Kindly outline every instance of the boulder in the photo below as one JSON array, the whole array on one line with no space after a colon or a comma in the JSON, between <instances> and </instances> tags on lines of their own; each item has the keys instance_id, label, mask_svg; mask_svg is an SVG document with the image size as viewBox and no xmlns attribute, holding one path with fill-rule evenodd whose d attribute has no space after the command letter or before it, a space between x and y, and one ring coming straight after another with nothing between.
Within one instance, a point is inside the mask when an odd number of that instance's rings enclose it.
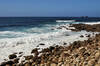
<instances>
[{"instance_id":1,"label":"boulder","mask_svg":"<svg viewBox=\"0 0 100 66\"><path fill-rule=\"evenodd\" d=\"M46 45L42 43L41 43L38 45Z\"/></svg>"},{"instance_id":2,"label":"boulder","mask_svg":"<svg viewBox=\"0 0 100 66\"><path fill-rule=\"evenodd\" d=\"M10 56L9 54L9 59L13 59L18 57L17 56L16 54L11 54Z\"/></svg>"}]
</instances>

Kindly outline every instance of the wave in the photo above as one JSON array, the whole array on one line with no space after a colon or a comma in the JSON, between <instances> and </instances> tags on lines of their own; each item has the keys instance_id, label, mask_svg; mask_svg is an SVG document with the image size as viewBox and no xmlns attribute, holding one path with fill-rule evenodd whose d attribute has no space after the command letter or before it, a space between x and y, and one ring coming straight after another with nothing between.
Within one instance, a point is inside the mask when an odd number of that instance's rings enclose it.
<instances>
[{"instance_id":1,"label":"wave","mask_svg":"<svg viewBox=\"0 0 100 66\"><path fill-rule=\"evenodd\" d=\"M18 36L13 38L3 38L1 39L0 37L0 61L3 61L4 58L8 58L8 54L9 55L16 52L18 53L19 52L24 52L24 55L30 55L32 49L36 48L40 48L41 51L43 48L46 48L50 46L58 45L62 45L66 42L68 46L71 42L72 42L80 40L86 40L87 38L88 37L80 38L80 35L91 34L92 34L92 33L84 31L78 32L73 32L69 30L64 29L60 30L59 29L57 30L52 31L52 29L50 32L48 31L49 29L58 27L63 26L69 27L69 24L60 24L60 25L58 24L53 26L51 25L46 24L44 25L48 27L46 27L36 28L38 27L26 29L25 32L21 31L23 32L19 31L21 32L9 31L4 31L0 32L1 35L5 35L10 36L8 35ZM40 43L42 43L46 45L44 46L40 45ZM19 36L21 36L20 38ZM48 32L45 32L46 31ZM35 32L37 33L34 33Z\"/></svg>"},{"instance_id":2,"label":"wave","mask_svg":"<svg viewBox=\"0 0 100 66\"><path fill-rule=\"evenodd\" d=\"M86 24L92 25L96 24L100 24L100 21L96 22L87 22L83 24Z\"/></svg>"},{"instance_id":3,"label":"wave","mask_svg":"<svg viewBox=\"0 0 100 66\"><path fill-rule=\"evenodd\" d=\"M75 20L56 20L56 22L75 22Z\"/></svg>"},{"instance_id":4,"label":"wave","mask_svg":"<svg viewBox=\"0 0 100 66\"><path fill-rule=\"evenodd\" d=\"M24 52L24 55L27 55L31 53L31 50L37 47L38 48L40 48L40 50L44 48L46 48L50 46L57 45L63 45L64 42L69 43L79 40L85 40L86 38L87 37L83 38L78 37L82 34L84 34L88 33L83 31L83 32L74 33L76 32L72 33L71 31L63 30L58 30L57 32L53 32L38 34L29 34L29 35L25 37L24 35L23 37L11 38L10 39L8 38L0 39L0 57L1 57L0 61L3 61L3 59L8 57L8 55L12 54L10 53L20 52ZM39 45L40 43L44 43L45 45L46 46ZM15 32L10 32L13 33Z\"/></svg>"}]
</instances>

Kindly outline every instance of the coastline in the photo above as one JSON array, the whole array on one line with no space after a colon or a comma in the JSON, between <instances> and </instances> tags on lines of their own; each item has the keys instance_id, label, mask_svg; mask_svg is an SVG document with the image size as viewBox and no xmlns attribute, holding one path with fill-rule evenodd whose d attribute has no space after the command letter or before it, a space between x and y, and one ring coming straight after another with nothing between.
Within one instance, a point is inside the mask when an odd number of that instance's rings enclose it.
<instances>
[{"instance_id":1,"label":"coastline","mask_svg":"<svg viewBox=\"0 0 100 66\"><path fill-rule=\"evenodd\" d=\"M100 34L96 34L95 37L91 37L89 36L90 35L86 36L90 38L88 40L80 41L76 41L68 46L54 46L54 47L52 46L48 48L43 49L42 51L38 52L38 49L37 48L32 50L32 55L26 56L25 55L25 60L24 60L20 63L18 63L19 60L16 56L15 58L16 54L14 54L14 58L12 54L12 56L13 58L12 57L9 61L3 62L1 64L1 66L4 65L14 65L12 66L16 65L15 66L17 65L22 66L26 65L25 66L43 65L48 66L54 66L59 65L57 66L61 65L62 66L62 65L69 66L67 65L71 66L76 64L80 66L81 65L85 65L89 66L89 65L91 66L92 63L92 65L99 64L100 62L100 60L98 59L100 56L100 46L99 48L100 42ZM72 28L72 31L78 31L84 30L94 32L100 32L100 24L93 25L89 26L91 25L81 24L74 24L76 25L72 25L71 27L75 27L75 29L73 30Z\"/></svg>"}]
</instances>

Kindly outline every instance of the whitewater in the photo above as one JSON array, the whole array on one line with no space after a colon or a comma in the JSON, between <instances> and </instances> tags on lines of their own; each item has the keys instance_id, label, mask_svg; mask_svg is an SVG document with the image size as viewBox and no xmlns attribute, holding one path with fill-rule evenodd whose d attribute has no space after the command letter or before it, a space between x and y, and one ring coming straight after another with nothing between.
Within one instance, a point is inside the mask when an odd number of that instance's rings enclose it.
<instances>
[{"instance_id":1,"label":"whitewater","mask_svg":"<svg viewBox=\"0 0 100 66\"><path fill-rule=\"evenodd\" d=\"M74 32L70 30L67 30L70 29L75 29L74 27L70 27L69 28L70 24L74 24L81 23L81 22L63 22L65 23L61 22L56 23L58 22L55 23L53 24L47 23L48 24L44 24L41 26L30 26L30 25L27 27L24 26L23 28L23 26L19 27L20 26L16 27L3 27L2 30L0 28L0 62L4 61L4 59L8 59L8 56L13 53L16 53L23 52L23 56L21 57L28 55L32 54L31 53L31 50L35 48L39 48L39 50L42 50L43 48L47 48L47 47L59 45L63 46L65 42L67 47L70 43L71 43L75 41L81 40L79 41L87 40L88 38L86 37L86 33L87 35L90 34L92 35L92 32L81 31L79 32ZM85 24L96 24L100 23L100 22L96 23L98 22L91 23L89 22L85 23L83 22ZM66 28L59 29L57 28L61 26L66 26ZM85 36L82 38L79 36L81 35ZM18 54L17 54L18 56L20 55ZM43 44L45 45L40 45ZM66 29L67 27L68 29Z\"/></svg>"}]
</instances>

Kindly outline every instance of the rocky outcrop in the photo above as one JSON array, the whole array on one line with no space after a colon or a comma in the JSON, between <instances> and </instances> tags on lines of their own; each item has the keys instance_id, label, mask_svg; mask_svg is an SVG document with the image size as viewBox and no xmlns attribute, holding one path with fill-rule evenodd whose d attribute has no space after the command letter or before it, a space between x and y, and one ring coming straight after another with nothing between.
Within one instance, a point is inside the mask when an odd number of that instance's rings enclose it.
<instances>
[{"instance_id":1,"label":"rocky outcrop","mask_svg":"<svg viewBox=\"0 0 100 66\"><path fill-rule=\"evenodd\" d=\"M73 24L69 27L74 27L76 28L71 30L74 31L79 31L83 30L95 32L100 32L100 24L91 25L85 24Z\"/></svg>"}]
</instances>

